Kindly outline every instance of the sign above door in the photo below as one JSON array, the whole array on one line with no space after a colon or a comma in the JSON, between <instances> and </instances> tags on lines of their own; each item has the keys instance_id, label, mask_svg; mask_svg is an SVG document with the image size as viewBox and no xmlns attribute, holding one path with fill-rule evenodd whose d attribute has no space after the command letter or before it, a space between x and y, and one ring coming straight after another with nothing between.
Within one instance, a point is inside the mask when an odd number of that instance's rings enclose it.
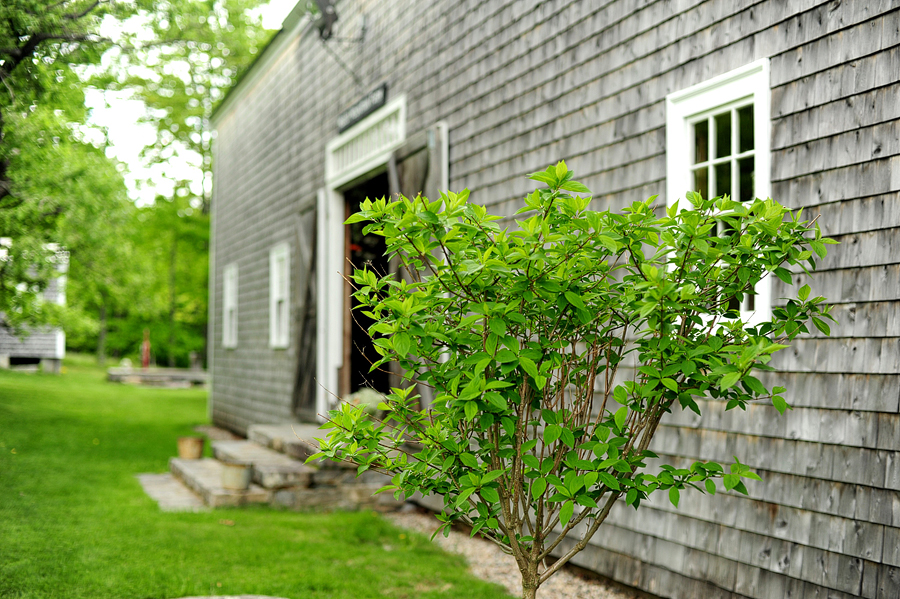
<instances>
[{"instance_id":1,"label":"sign above door","mask_svg":"<svg viewBox=\"0 0 900 599\"><path fill-rule=\"evenodd\" d=\"M338 132L342 133L366 117L379 108L385 105L387 98L387 83L384 83L368 93L337 117Z\"/></svg>"}]
</instances>

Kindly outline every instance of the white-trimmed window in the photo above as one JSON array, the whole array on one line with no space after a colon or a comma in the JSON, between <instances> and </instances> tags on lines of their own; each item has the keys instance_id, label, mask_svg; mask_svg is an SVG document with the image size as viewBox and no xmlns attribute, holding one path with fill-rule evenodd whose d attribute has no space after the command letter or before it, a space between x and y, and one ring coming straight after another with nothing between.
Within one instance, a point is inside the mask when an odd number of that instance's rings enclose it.
<instances>
[{"instance_id":1,"label":"white-trimmed window","mask_svg":"<svg viewBox=\"0 0 900 599\"><path fill-rule=\"evenodd\" d=\"M238 332L238 267L236 263L231 263L225 266L223 273L223 322L222 345L226 348L237 348Z\"/></svg>"},{"instance_id":2,"label":"white-trimmed window","mask_svg":"<svg viewBox=\"0 0 900 599\"><path fill-rule=\"evenodd\" d=\"M289 344L290 322L289 324L290 306L289 288L290 280L290 249L288 243L282 243L271 248L269 264L270 270L270 348L287 348Z\"/></svg>"},{"instance_id":3,"label":"white-trimmed window","mask_svg":"<svg viewBox=\"0 0 900 599\"><path fill-rule=\"evenodd\" d=\"M770 87L768 59L762 59L686 89L669 94L666 99L667 202L671 206L689 190L700 192L704 198L728 195L734 200L749 201L757 197L764 199L770 197ZM746 295L740 306L741 319L754 324L771 318L770 280L766 276L755 288L756 296Z\"/></svg>"}]
</instances>

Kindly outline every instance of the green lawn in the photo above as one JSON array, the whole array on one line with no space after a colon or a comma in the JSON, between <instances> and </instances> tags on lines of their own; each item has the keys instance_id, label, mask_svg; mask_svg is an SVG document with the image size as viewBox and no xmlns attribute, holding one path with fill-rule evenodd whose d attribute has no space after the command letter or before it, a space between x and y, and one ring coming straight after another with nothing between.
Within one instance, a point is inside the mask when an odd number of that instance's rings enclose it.
<instances>
[{"instance_id":1,"label":"green lawn","mask_svg":"<svg viewBox=\"0 0 900 599\"><path fill-rule=\"evenodd\" d=\"M479 581L468 574L461 558L443 553L422 537L403 533L372 513L303 514L259 507L198 513L163 513L142 491L134 474L165 471L178 435L189 434L193 426L206 421L206 391L149 389L105 383L102 372L87 359L75 357L67 360L64 374L58 376L0 371L0 596L4 598L155 598L209 595L263 594L297 599L432 598L506 598L500 587ZM234 526L222 525L221 520L233 520Z\"/></svg>"}]
</instances>

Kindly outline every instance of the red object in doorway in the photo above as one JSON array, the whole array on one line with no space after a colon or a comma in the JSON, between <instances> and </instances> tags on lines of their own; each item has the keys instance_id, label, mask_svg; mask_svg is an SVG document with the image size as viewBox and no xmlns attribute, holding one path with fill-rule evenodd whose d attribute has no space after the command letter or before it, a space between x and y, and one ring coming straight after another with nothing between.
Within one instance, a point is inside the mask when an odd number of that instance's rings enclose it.
<instances>
[{"instance_id":1,"label":"red object in doorway","mask_svg":"<svg viewBox=\"0 0 900 599\"><path fill-rule=\"evenodd\" d=\"M141 363L143 369L147 369L150 363L150 359L151 345L149 335L149 329L144 329L144 337L143 341L141 345Z\"/></svg>"}]
</instances>

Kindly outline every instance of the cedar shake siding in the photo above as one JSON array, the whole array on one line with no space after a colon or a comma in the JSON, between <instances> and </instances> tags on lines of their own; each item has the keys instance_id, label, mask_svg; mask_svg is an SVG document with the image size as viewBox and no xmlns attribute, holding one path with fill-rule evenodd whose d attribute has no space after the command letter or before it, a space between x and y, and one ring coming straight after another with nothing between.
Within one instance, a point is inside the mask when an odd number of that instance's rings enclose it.
<instances>
[{"instance_id":1,"label":"cedar shake siding","mask_svg":"<svg viewBox=\"0 0 900 599\"><path fill-rule=\"evenodd\" d=\"M524 176L562 159L595 194L594 207L618 209L656 193L666 203L666 96L764 58L769 58L772 197L817 219L824 233L840 242L820 264L811 289L835 304L831 338L813 331L776 356L765 384L786 386L793 410L780 417L770 404L726 412L718 401L705 401L703 417L678 410L665 418L653 446L664 462L682 466L698 459L729 462L734 454L761 474L765 482L748 484L751 495L688 493L677 509L656 496L638 512L619 504L590 547L573 561L619 581L665 597L749 598L900 597L900 95L900 2L736 0L486 1L345 0L336 2L338 39L356 37L362 13L368 26L364 43L326 42L363 81L361 89L324 48L315 28L291 21L217 112L210 325L211 409L214 422L242 433L249 424L297 419L294 387L300 373L315 372L315 289L323 273L314 273L317 191L325 185L325 145L338 135L336 117L369 91L386 81L389 100L406 94L406 139L442 121L449 132L449 185L501 214L511 215L534 184ZM287 349L269 347L270 249L283 242L289 246L291 327ZM231 263L239 269L237 344L222 347L223 268ZM771 296L775 307L792 291L775 278Z\"/></svg>"}]
</instances>

